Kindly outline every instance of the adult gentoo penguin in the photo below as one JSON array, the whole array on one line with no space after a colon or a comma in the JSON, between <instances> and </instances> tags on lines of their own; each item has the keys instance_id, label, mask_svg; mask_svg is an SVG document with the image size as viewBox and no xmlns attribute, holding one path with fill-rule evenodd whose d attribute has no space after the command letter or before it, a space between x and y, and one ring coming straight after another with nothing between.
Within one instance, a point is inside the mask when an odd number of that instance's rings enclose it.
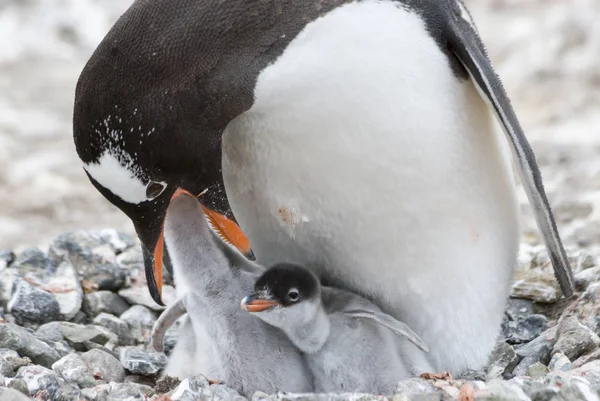
<instances>
[{"instance_id":1,"label":"adult gentoo penguin","mask_svg":"<svg viewBox=\"0 0 600 401\"><path fill-rule=\"evenodd\" d=\"M570 271L534 156L498 77L494 72L468 12L458 0L260 0L179 0L137 0L112 28L85 66L77 86L74 113L75 146L91 182L104 196L130 217L143 244L149 289L160 304L162 235L163 220L172 194L180 187L199 195L222 235L247 252L250 248L230 218L234 215L262 266L285 261L313 267L324 283L362 294L415 331L431 349L422 369L449 370L454 373L483 366L496 340L515 264L519 240L518 211L510 160L512 152L564 293L571 296L573 288Z\"/></svg>"}]
</instances>

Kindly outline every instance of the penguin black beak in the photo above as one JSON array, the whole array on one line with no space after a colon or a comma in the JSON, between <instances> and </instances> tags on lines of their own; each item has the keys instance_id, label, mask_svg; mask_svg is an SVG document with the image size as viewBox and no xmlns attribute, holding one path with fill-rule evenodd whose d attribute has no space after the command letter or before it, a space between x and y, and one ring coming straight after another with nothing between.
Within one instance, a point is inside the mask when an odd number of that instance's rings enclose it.
<instances>
[{"instance_id":1,"label":"penguin black beak","mask_svg":"<svg viewBox=\"0 0 600 401\"><path fill-rule=\"evenodd\" d=\"M164 306L162 299L162 286L163 276L162 272L164 244L164 221L166 217L166 210L164 215L156 220L161 224L148 228L146 227L142 228L142 224L136 225L136 230L142 243L144 261L146 278L149 291L154 301L159 305ZM248 240L236 223L224 216L202 205L203 210L211 226L220 238L226 242L234 246L246 257L253 261L255 257ZM191 196L197 199L196 196L184 189L178 187L173 194L169 202L169 204L177 197L183 194Z\"/></svg>"},{"instance_id":2,"label":"penguin black beak","mask_svg":"<svg viewBox=\"0 0 600 401\"><path fill-rule=\"evenodd\" d=\"M253 313L257 312L261 312L276 306L280 306L279 303L271 299L267 299L258 294L253 294L244 298L241 302L241 308L246 311Z\"/></svg>"}]
</instances>

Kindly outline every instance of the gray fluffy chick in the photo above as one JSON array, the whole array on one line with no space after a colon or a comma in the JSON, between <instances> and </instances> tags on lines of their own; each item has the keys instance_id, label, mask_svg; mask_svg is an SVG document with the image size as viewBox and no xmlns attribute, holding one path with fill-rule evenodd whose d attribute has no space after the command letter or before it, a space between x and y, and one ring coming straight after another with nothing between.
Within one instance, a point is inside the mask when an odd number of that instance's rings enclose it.
<instances>
[{"instance_id":1,"label":"gray fluffy chick","mask_svg":"<svg viewBox=\"0 0 600 401\"><path fill-rule=\"evenodd\" d=\"M250 396L257 390L273 393L278 391L293 392L305 392L313 390L311 375L301 354L283 332L250 315L239 308L239 299L253 290L255 281L263 271L259 266L249 261L238 252L222 242L211 229L200 204L194 196L181 191L175 195L169 207L165 225L165 237L173 263L174 275L179 300L166 311L155 327L153 345L161 347L164 330L187 311L195 341L189 341L189 332L182 333L188 341L176 345L165 373L174 376L186 376L197 374L222 381L243 395Z\"/></svg>"},{"instance_id":2,"label":"gray fluffy chick","mask_svg":"<svg viewBox=\"0 0 600 401\"><path fill-rule=\"evenodd\" d=\"M376 305L355 294L330 287L322 287L317 277L306 268L290 264L278 264L266 271L256 282L253 294L243 299L241 306L267 323L284 331L290 339L303 353L312 372L316 392L359 392L388 395L393 393L398 381L411 376L410 370L403 361L398 348L398 339L408 340L424 351L428 351L427 346L407 325L382 312Z\"/></svg>"}]
</instances>

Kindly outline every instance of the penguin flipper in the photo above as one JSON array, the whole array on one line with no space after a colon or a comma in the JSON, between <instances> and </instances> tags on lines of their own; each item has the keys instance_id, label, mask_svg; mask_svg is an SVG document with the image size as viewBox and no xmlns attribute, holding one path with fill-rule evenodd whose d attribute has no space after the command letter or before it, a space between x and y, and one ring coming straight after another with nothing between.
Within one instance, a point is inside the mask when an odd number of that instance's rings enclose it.
<instances>
[{"instance_id":1,"label":"penguin flipper","mask_svg":"<svg viewBox=\"0 0 600 401\"><path fill-rule=\"evenodd\" d=\"M161 352L164 350L163 343L165 334L168 328L174 324L180 317L184 315L187 311L182 299L178 299L177 301L169 305L160 315L153 328L151 338L151 344L154 350Z\"/></svg>"},{"instance_id":2,"label":"penguin flipper","mask_svg":"<svg viewBox=\"0 0 600 401\"><path fill-rule=\"evenodd\" d=\"M454 14L447 21L447 35L450 48L467 71L483 99L491 106L502 126L512 149L513 156L516 160L521 180L533 209L537 222L554 268L555 275L565 296L570 297L574 292L574 287L572 273L543 184L541 174L538 167L534 153L522 129L508 97L499 78L496 74L489 60L473 26L458 15Z\"/></svg>"},{"instance_id":3,"label":"penguin flipper","mask_svg":"<svg viewBox=\"0 0 600 401\"><path fill-rule=\"evenodd\" d=\"M363 318L370 319L399 335L405 337L423 351L427 352L429 351L428 347L425 343L409 326L404 323L399 321L391 316L380 311L364 310L345 310L343 313L353 318Z\"/></svg>"}]
</instances>

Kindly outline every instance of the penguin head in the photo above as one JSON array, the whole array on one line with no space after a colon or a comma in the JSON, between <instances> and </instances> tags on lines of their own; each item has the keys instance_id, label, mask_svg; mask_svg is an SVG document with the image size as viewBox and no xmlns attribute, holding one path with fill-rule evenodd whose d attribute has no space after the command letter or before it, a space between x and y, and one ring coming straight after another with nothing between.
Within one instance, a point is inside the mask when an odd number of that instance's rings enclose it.
<instances>
[{"instance_id":1,"label":"penguin head","mask_svg":"<svg viewBox=\"0 0 600 401\"><path fill-rule=\"evenodd\" d=\"M318 278L306 268L297 265L286 263L282 263L273 266L262 274L257 280L254 287L254 293L244 298L240 304L243 309L256 315L266 322L277 327L291 327L311 319L319 309L321 301L321 288Z\"/></svg>"}]
</instances>

